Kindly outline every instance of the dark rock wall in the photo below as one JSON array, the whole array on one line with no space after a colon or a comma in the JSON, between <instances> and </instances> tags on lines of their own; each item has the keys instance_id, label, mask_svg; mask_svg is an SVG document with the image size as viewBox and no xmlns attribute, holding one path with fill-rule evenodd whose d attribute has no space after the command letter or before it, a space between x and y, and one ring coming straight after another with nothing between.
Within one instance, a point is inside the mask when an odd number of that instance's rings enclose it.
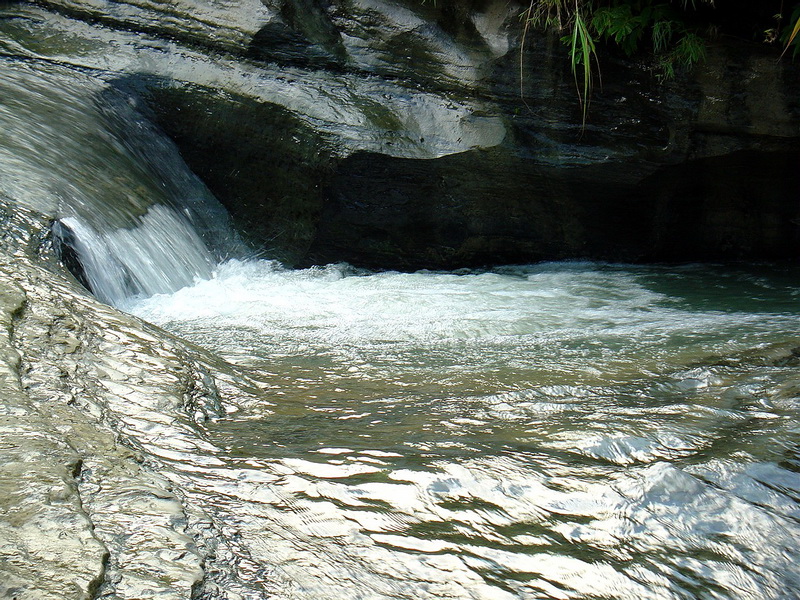
<instances>
[{"instance_id":1,"label":"dark rock wall","mask_svg":"<svg viewBox=\"0 0 800 600\"><path fill-rule=\"evenodd\" d=\"M113 3L110 8L85 0L54 0L41 3L73 18L100 20L106 36L138 30L197 53L220 71L201 77L174 66L176 51L165 52L169 68L128 60L114 81L144 97L159 125L178 145L187 163L223 202L257 251L297 265L342 261L377 268L446 268L555 259L586 258L621 261L676 261L798 258L800 217L800 77L797 66L756 41L722 36L709 44L707 62L673 81L661 84L646 60L626 60L601 47L602 76L597 78L585 129L564 47L554 35L531 31L521 52L521 4L504 0L439 1L341 0L236 0L225 12L208 3L185 0L162 6L140 0ZM242 87L242 72L259 83Z\"/></svg>"},{"instance_id":2,"label":"dark rock wall","mask_svg":"<svg viewBox=\"0 0 800 600\"><path fill-rule=\"evenodd\" d=\"M314 238L324 200L322 190L332 164L331 145L325 138L280 105L258 102L249 98L235 98L206 89L178 89L169 85L150 85L145 95L156 111L155 117L163 129L178 145L185 161L227 207L235 223L248 242L259 254L293 264L302 260Z\"/></svg>"}]
</instances>

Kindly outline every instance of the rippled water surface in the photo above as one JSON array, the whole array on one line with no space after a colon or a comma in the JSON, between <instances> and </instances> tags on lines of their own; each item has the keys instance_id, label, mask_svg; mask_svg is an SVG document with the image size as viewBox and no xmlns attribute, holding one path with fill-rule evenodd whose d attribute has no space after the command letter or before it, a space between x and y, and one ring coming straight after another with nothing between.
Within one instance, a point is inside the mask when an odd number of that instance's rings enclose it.
<instances>
[{"instance_id":1,"label":"rippled water surface","mask_svg":"<svg viewBox=\"0 0 800 600\"><path fill-rule=\"evenodd\" d=\"M134 301L124 308L217 352L260 383L261 393L237 399L241 409L204 426L205 446L175 458L175 479L215 515L227 541L217 561L232 565L240 594L254 598L352 599L359 598L457 599L568 598L800 598L800 409L797 360L800 270L785 268L743 267L646 268L578 263L512 267L477 273L365 273L343 266L289 272L267 261L232 262L221 265L213 278L172 294Z\"/></svg>"}]
</instances>

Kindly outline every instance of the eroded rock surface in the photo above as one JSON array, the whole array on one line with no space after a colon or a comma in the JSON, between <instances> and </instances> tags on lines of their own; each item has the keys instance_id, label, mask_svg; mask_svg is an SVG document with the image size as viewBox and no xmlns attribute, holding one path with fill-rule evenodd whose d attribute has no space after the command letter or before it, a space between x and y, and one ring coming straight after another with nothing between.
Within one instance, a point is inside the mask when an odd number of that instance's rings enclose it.
<instances>
[{"instance_id":1,"label":"eroded rock surface","mask_svg":"<svg viewBox=\"0 0 800 600\"><path fill-rule=\"evenodd\" d=\"M213 525L200 509L188 507L174 481L161 471L160 462L189 453L203 443L195 424L222 411L205 359L162 333L93 299L51 261L38 257L47 220L17 206L15 214L5 219L0 261L0 346L3 360L0 375L3 397L0 446L0 570L3 574L0 597L26 599L149 598L175 599L194 597L204 580L204 564L213 545Z\"/></svg>"},{"instance_id":2,"label":"eroded rock surface","mask_svg":"<svg viewBox=\"0 0 800 600\"><path fill-rule=\"evenodd\" d=\"M83 509L77 479L81 470L81 456L64 441L54 422L47 418L22 391L19 375L20 357L12 343L15 316L22 310L26 300L25 292L6 276L0 284L0 350L2 357L0 368L0 392L3 398L0 415L0 488L0 571L3 575L0 585L0 596L22 600L45 599L83 599L93 597L104 576L107 549L94 534L91 521Z\"/></svg>"},{"instance_id":3,"label":"eroded rock surface","mask_svg":"<svg viewBox=\"0 0 800 600\"><path fill-rule=\"evenodd\" d=\"M3 8L0 41L6 53L92 70L143 106L178 145L187 162L221 200L258 251L295 265L345 260L364 266L401 268L470 266L558 258L659 261L795 258L798 254L797 162L800 151L800 77L796 68L762 45L726 37L709 43L707 60L693 72L664 85L647 62L622 60L601 49L602 86L596 86L585 130L565 49L555 37L532 31L522 52L521 3L490 0L423 2L416 0L292 0L156 3L131 1L108 4L79 0L51 0L37 5L15 4Z\"/></svg>"}]
</instances>

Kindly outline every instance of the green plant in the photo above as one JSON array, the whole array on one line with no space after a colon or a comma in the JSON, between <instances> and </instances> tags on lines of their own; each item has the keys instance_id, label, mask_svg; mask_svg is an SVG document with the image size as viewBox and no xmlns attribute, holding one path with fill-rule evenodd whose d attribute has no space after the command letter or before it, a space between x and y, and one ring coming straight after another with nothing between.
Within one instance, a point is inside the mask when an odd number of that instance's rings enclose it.
<instances>
[{"instance_id":1,"label":"green plant","mask_svg":"<svg viewBox=\"0 0 800 600\"><path fill-rule=\"evenodd\" d=\"M617 0L608 6L599 8L595 11L592 20L592 25L600 38L617 46L628 56L632 56L644 46L653 54L661 78L674 78L676 65L689 68L705 58L705 43L703 38L689 28L679 11L668 2L663 1L653 1L625 2ZM685 2L681 5L683 11L689 10L689 4ZM690 5L695 9L695 2Z\"/></svg>"},{"instance_id":2,"label":"green plant","mask_svg":"<svg viewBox=\"0 0 800 600\"><path fill-rule=\"evenodd\" d=\"M800 52L800 38L797 37L800 32L800 4L795 6L795 7L791 15L788 26L783 31L780 39L784 45L784 49L781 55L782 58L790 48L793 47L792 56L794 60Z\"/></svg>"},{"instance_id":3,"label":"green plant","mask_svg":"<svg viewBox=\"0 0 800 600\"><path fill-rule=\"evenodd\" d=\"M713 4L713 0L683 0L677 3L665 0L570 0L532 0L522 14L525 24L522 47L524 51L525 38L530 27L551 28L568 33L561 38L568 48L568 54L582 112L583 125L585 126L594 78L592 62L599 73L599 63L596 45L601 42L618 48L629 57L646 47L654 56L659 78L666 79L676 76L676 68L689 68L705 58L705 43L702 37L689 26L683 16L688 11L696 9L698 1Z\"/></svg>"},{"instance_id":4,"label":"green plant","mask_svg":"<svg viewBox=\"0 0 800 600\"><path fill-rule=\"evenodd\" d=\"M587 2L580 0L531 0L530 4L523 14L525 25L520 53L520 82L522 86L522 52L524 52L525 38L531 27L555 28L561 31L569 30L570 34L562 37L562 41L568 45L572 73L576 83L577 93L582 109L582 121L585 126L593 82L593 75L591 65L592 59L597 63L596 45L588 24L587 14L585 10Z\"/></svg>"},{"instance_id":5,"label":"green plant","mask_svg":"<svg viewBox=\"0 0 800 600\"><path fill-rule=\"evenodd\" d=\"M706 44L704 39L700 35L690 32L685 32L672 49L672 50L662 55L660 61L661 77L669 79L675 76L675 66L678 65L684 68L688 69L706 58Z\"/></svg>"}]
</instances>

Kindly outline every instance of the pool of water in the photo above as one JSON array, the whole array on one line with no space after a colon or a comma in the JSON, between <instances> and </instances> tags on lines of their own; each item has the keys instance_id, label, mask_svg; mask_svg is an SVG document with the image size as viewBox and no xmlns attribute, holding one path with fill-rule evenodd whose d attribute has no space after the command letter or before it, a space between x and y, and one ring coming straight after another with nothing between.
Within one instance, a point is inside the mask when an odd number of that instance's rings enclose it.
<instances>
[{"instance_id":1,"label":"pool of water","mask_svg":"<svg viewBox=\"0 0 800 600\"><path fill-rule=\"evenodd\" d=\"M800 270L794 267L740 266L642 267L588 263L558 263L461 272L375 273L340 265L289 271L270 261L224 262L210 279L171 294L129 300L123 308L216 352L258 384L259 391L235 398L237 410L202 427L208 449L174 459L173 479L214 518L224 538L217 558L208 562L212 578L247 598L325 599L388 598L429 599L600 598L791 598L800 596L800 407L796 347L800 346Z\"/></svg>"}]
</instances>

